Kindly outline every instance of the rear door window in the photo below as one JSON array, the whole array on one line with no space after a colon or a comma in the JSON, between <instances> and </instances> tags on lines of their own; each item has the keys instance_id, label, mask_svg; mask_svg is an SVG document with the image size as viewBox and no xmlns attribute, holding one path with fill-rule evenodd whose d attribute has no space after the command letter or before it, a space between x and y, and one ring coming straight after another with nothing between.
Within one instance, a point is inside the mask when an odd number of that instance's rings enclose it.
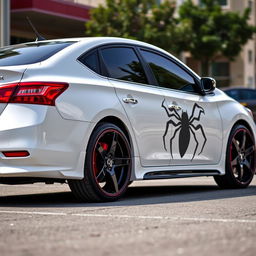
<instances>
[{"instance_id":1,"label":"rear door window","mask_svg":"<svg viewBox=\"0 0 256 256\"><path fill-rule=\"evenodd\" d=\"M0 48L0 66L7 66L20 65L31 64L43 61L70 45L74 43L74 40L73 42L61 41L52 41L48 42L38 42L22 44L10 46L2 48Z\"/></svg>"},{"instance_id":2,"label":"rear door window","mask_svg":"<svg viewBox=\"0 0 256 256\"><path fill-rule=\"evenodd\" d=\"M147 84L147 79L141 63L133 48L125 47L112 47L110 48L105 48L101 50L101 53L104 63L109 74L109 77L121 80L124 80L138 83Z\"/></svg>"}]
</instances>

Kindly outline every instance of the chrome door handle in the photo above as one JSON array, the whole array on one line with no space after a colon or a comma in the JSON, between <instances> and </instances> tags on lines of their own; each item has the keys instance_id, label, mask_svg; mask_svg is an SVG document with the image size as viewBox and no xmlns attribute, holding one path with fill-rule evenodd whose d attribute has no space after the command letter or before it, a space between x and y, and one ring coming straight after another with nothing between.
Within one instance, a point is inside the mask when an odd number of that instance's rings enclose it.
<instances>
[{"instance_id":1,"label":"chrome door handle","mask_svg":"<svg viewBox=\"0 0 256 256\"><path fill-rule=\"evenodd\" d=\"M177 105L168 105L168 109L171 110L177 110L177 111L181 110L181 107Z\"/></svg>"},{"instance_id":2,"label":"chrome door handle","mask_svg":"<svg viewBox=\"0 0 256 256\"><path fill-rule=\"evenodd\" d=\"M138 100L133 98L123 98L123 102L125 103L136 104L138 103Z\"/></svg>"}]
</instances>

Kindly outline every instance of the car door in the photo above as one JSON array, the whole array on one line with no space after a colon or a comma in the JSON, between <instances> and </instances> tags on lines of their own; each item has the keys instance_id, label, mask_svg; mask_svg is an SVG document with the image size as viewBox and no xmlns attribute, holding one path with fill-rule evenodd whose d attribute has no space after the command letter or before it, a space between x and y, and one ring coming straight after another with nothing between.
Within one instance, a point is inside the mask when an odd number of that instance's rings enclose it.
<instances>
[{"instance_id":1,"label":"car door","mask_svg":"<svg viewBox=\"0 0 256 256\"><path fill-rule=\"evenodd\" d=\"M222 144L222 135L221 118L213 94L209 95L203 96L197 92L196 78L191 72L176 61L161 53L141 48L140 52L144 59L150 67L156 79L158 84L162 89L165 99L162 105L162 111L165 115L165 130L162 136L163 140L162 145L166 152L169 152L170 160L170 165L187 165L210 164L217 164L220 160Z\"/></svg>"},{"instance_id":2,"label":"car door","mask_svg":"<svg viewBox=\"0 0 256 256\"><path fill-rule=\"evenodd\" d=\"M99 52L111 84L115 87L116 93L129 119L135 135L137 144L139 151L142 166L164 166L169 165L170 158L169 153L164 150L162 143L162 134L164 133L166 120L166 116L162 109L161 105L164 99L161 90L154 86L149 86L150 78L143 68L135 48L131 46L112 46L102 47Z\"/></svg>"}]
</instances>

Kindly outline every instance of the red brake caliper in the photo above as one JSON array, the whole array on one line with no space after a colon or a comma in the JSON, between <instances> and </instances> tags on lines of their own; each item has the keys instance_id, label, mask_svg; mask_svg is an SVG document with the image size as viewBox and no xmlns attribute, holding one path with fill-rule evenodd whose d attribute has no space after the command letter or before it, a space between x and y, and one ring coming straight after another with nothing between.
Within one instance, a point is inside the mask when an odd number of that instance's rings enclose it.
<instances>
[{"instance_id":1,"label":"red brake caliper","mask_svg":"<svg viewBox=\"0 0 256 256\"><path fill-rule=\"evenodd\" d=\"M97 175L99 172L99 170L97 166L97 157L99 153L98 150L94 152L93 161L93 168L95 176L96 178L97 176ZM107 151L108 147L109 147L107 143L101 142L98 143L99 147L100 149L101 147L102 152L105 151Z\"/></svg>"},{"instance_id":2,"label":"red brake caliper","mask_svg":"<svg viewBox=\"0 0 256 256\"><path fill-rule=\"evenodd\" d=\"M100 142L99 144L103 149L105 152L108 148L108 144L103 142Z\"/></svg>"}]
</instances>

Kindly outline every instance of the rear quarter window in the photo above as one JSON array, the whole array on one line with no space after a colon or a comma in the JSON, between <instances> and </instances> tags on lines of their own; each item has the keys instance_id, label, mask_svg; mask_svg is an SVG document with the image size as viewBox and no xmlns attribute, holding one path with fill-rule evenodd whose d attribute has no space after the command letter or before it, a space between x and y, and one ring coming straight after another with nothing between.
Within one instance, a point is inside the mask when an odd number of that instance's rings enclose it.
<instances>
[{"instance_id":1,"label":"rear quarter window","mask_svg":"<svg viewBox=\"0 0 256 256\"><path fill-rule=\"evenodd\" d=\"M43 61L47 59L63 49L69 46L75 42L66 42L61 41L57 42L51 42L53 41L50 42L38 42L23 44L15 45L2 48L0 48L0 66L7 66L20 65L31 64Z\"/></svg>"},{"instance_id":2,"label":"rear quarter window","mask_svg":"<svg viewBox=\"0 0 256 256\"><path fill-rule=\"evenodd\" d=\"M90 69L99 74L100 74L99 62L98 57L97 51L95 51L89 54L83 55L82 56L78 58L78 60Z\"/></svg>"}]
</instances>

